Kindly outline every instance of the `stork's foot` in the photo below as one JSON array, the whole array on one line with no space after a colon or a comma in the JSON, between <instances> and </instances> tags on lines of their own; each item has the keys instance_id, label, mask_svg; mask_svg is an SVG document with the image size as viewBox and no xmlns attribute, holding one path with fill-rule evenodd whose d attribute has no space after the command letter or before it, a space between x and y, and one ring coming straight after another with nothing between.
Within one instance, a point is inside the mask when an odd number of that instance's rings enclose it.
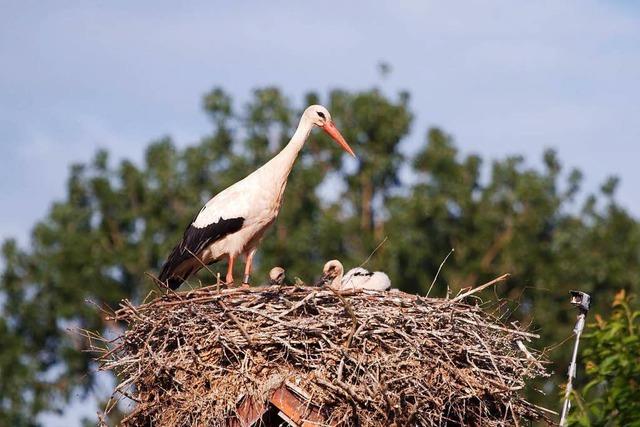
<instances>
[{"instance_id":1,"label":"stork's foot","mask_svg":"<svg viewBox=\"0 0 640 427\"><path fill-rule=\"evenodd\" d=\"M243 280L241 286L241 287L246 288L248 288L250 285L249 280L250 282L250 277L247 273L243 278Z\"/></svg>"},{"instance_id":2,"label":"stork's foot","mask_svg":"<svg viewBox=\"0 0 640 427\"><path fill-rule=\"evenodd\" d=\"M220 278L215 282L214 281L213 286L216 286L226 288L230 288L234 286L234 282L232 281L230 282L225 279Z\"/></svg>"}]
</instances>

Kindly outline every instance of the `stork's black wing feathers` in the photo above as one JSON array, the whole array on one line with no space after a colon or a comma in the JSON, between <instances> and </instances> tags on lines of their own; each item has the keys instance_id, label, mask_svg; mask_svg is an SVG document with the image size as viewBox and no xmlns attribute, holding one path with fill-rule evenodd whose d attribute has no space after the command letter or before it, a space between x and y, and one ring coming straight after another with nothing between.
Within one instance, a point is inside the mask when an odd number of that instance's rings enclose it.
<instances>
[{"instance_id":1,"label":"stork's black wing feathers","mask_svg":"<svg viewBox=\"0 0 640 427\"><path fill-rule=\"evenodd\" d=\"M171 289L177 289L183 281L187 279L192 272L182 275L182 277L174 277L175 270L184 262L197 255L208 246L218 240L241 229L245 219L241 217L226 219L220 217L218 221L201 228L194 227L192 223L186 228L181 241L174 247L162 268L159 278L160 281L169 285Z\"/></svg>"},{"instance_id":2,"label":"stork's black wing feathers","mask_svg":"<svg viewBox=\"0 0 640 427\"><path fill-rule=\"evenodd\" d=\"M367 272L358 271L353 274L353 276L360 276L369 277L373 275L374 273L375 272L371 272L367 271Z\"/></svg>"}]
</instances>

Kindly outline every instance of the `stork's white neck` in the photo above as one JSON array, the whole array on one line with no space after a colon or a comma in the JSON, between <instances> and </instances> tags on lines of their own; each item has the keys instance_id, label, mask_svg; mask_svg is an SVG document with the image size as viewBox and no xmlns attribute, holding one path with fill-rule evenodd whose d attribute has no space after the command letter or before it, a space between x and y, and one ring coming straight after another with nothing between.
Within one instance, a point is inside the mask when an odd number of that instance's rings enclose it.
<instances>
[{"instance_id":1,"label":"stork's white neck","mask_svg":"<svg viewBox=\"0 0 640 427\"><path fill-rule=\"evenodd\" d=\"M344 274L344 270L343 269L339 269L339 271L335 278L334 278L330 284L330 286L336 289L341 289L342 287L342 283Z\"/></svg>"},{"instance_id":2,"label":"stork's white neck","mask_svg":"<svg viewBox=\"0 0 640 427\"><path fill-rule=\"evenodd\" d=\"M282 187L282 191L296 159L299 153L307 139L314 125L303 116L294 134L288 144L264 166L269 165L267 169L271 170L274 174L273 179L275 184Z\"/></svg>"},{"instance_id":3,"label":"stork's white neck","mask_svg":"<svg viewBox=\"0 0 640 427\"><path fill-rule=\"evenodd\" d=\"M289 165L289 170L291 169L299 153L310 134L313 127L313 124L303 116L300 121L298 126L294 134L289 142L274 158L282 158L282 161Z\"/></svg>"}]
</instances>

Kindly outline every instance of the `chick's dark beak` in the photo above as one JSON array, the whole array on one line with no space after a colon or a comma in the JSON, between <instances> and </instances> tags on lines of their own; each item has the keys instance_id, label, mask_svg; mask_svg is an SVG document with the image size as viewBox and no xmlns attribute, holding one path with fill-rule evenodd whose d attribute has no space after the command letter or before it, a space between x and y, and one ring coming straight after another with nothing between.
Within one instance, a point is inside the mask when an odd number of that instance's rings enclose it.
<instances>
[{"instance_id":1,"label":"chick's dark beak","mask_svg":"<svg viewBox=\"0 0 640 427\"><path fill-rule=\"evenodd\" d=\"M330 283L333 278L335 278L335 274L334 274L330 272L326 272L328 273L323 273L323 274L314 284L314 286L319 286L317 287L325 286L329 283Z\"/></svg>"}]
</instances>

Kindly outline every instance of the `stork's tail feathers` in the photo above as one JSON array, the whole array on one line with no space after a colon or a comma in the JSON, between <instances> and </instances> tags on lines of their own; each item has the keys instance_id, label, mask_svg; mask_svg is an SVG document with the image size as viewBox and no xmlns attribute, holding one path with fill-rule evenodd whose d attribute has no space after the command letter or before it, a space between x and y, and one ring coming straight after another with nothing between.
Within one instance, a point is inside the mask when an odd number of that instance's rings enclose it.
<instances>
[{"instance_id":1,"label":"stork's tail feathers","mask_svg":"<svg viewBox=\"0 0 640 427\"><path fill-rule=\"evenodd\" d=\"M183 282L183 279L175 277L171 277L171 269L168 262L166 262L163 267L161 272L158 278L160 282L167 286L173 290L177 289Z\"/></svg>"},{"instance_id":2,"label":"stork's tail feathers","mask_svg":"<svg viewBox=\"0 0 640 427\"><path fill-rule=\"evenodd\" d=\"M202 268L202 261L195 259L207 246L229 234L236 232L241 229L245 219L241 217L226 219L219 217L218 221L209 224L203 227L197 227L192 224L186 228L180 243L174 247L162 268L159 278L162 282L167 284L172 289L176 289L193 274Z\"/></svg>"},{"instance_id":3,"label":"stork's tail feathers","mask_svg":"<svg viewBox=\"0 0 640 427\"><path fill-rule=\"evenodd\" d=\"M180 258L179 254L180 250L178 245L172 251L162 268L158 279L172 290L176 290L193 272L188 270L187 274L180 274L176 271L181 267L183 262Z\"/></svg>"},{"instance_id":4,"label":"stork's tail feathers","mask_svg":"<svg viewBox=\"0 0 640 427\"><path fill-rule=\"evenodd\" d=\"M179 277L165 277L167 276L161 274L159 278L158 278L164 285L168 286L171 290L175 290L180 287L180 286L184 281L185 280Z\"/></svg>"}]
</instances>

